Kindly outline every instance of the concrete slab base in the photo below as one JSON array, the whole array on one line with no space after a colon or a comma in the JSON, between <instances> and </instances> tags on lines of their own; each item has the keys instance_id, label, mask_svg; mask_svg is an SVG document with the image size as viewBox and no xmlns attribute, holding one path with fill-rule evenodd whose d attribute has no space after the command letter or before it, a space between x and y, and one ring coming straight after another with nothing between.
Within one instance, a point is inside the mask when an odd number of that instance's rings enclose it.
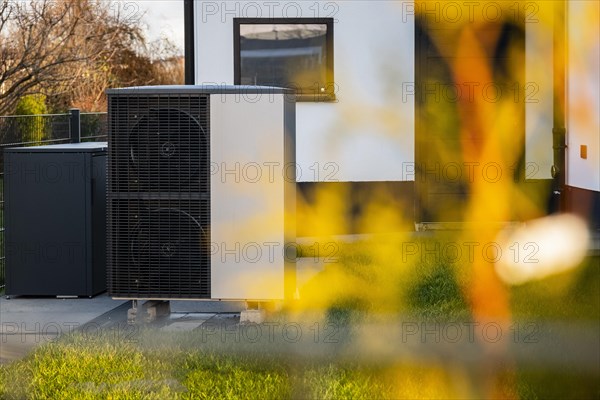
<instances>
[{"instance_id":1,"label":"concrete slab base","mask_svg":"<svg viewBox=\"0 0 600 400\"><path fill-rule=\"evenodd\" d=\"M137 305L137 301L134 301L133 305L134 306L127 311L127 320L129 324L134 324L142 322L150 323L155 321L159 317L168 316L170 313L170 302L168 301L150 300L145 302L139 308Z\"/></svg>"},{"instance_id":2,"label":"concrete slab base","mask_svg":"<svg viewBox=\"0 0 600 400\"><path fill-rule=\"evenodd\" d=\"M241 311L240 316L240 324L247 323L261 324L261 323L265 322L266 318L266 311L263 309L250 309L248 310Z\"/></svg>"}]
</instances>

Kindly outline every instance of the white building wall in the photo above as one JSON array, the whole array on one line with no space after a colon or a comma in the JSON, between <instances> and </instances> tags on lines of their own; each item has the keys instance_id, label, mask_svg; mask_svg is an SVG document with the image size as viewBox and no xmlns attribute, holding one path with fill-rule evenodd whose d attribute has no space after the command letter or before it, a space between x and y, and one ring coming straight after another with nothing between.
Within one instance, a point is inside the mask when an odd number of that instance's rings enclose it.
<instances>
[{"instance_id":1,"label":"white building wall","mask_svg":"<svg viewBox=\"0 0 600 400\"><path fill-rule=\"evenodd\" d=\"M412 166L414 162L414 43L414 9L412 1L352 1L200 1L196 6L196 84L234 84L233 18L238 17L330 17L334 17L334 70L338 101L334 103L320 103L302 102L297 104L297 145L298 181L413 181ZM526 23L526 85L522 88L526 101L526 158L528 179L549 179L553 162L552 141L553 52L552 47L552 2L538 1L534 14L528 13ZM593 149L593 140L588 140L591 154ZM591 0L569 3L597 3ZM594 160L590 159L583 164L591 166ZM576 140L578 134L574 132L571 138ZM574 183L578 181L570 174Z\"/></svg>"},{"instance_id":2,"label":"white building wall","mask_svg":"<svg viewBox=\"0 0 600 400\"><path fill-rule=\"evenodd\" d=\"M223 2L201 1L196 6L196 84L234 84L233 17L277 17L334 17L334 77L337 88L337 103L320 103L302 102L297 104L297 144L298 181L391 181L414 180L414 175L402 174L402 167L414 162L414 22L411 1L289 1L277 2L247 1Z\"/></svg>"},{"instance_id":3,"label":"white building wall","mask_svg":"<svg viewBox=\"0 0 600 400\"><path fill-rule=\"evenodd\" d=\"M567 161L567 185L600 192L600 3L596 0L575 0L568 2L568 43L567 136L568 140ZM581 157L581 146L587 146L587 160Z\"/></svg>"}]
</instances>

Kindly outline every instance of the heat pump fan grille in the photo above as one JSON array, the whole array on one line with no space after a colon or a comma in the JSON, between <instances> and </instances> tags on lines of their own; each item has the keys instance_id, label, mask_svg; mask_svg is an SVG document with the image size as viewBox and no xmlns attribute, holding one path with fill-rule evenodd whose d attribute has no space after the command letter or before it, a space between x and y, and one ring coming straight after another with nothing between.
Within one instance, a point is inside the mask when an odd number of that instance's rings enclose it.
<instances>
[{"instance_id":1,"label":"heat pump fan grille","mask_svg":"<svg viewBox=\"0 0 600 400\"><path fill-rule=\"evenodd\" d=\"M124 96L111 99L111 141L115 148L111 162L113 173L119 177L127 176L127 179L111 179L112 189L125 192L162 193L166 192L191 193L208 191L210 159L208 96Z\"/></svg>"},{"instance_id":2,"label":"heat pump fan grille","mask_svg":"<svg viewBox=\"0 0 600 400\"><path fill-rule=\"evenodd\" d=\"M209 268L200 268L209 264L209 243L208 230L202 225L201 210L204 206L202 202L175 200L155 201L113 200L110 205L112 213L111 223L115 238L113 245L113 263L119 267L112 270L109 279L113 295L125 297L180 298L210 298L210 281Z\"/></svg>"},{"instance_id":3,"label":"heat pump fan grille","mask_svg":"<svg viewBox=\"0 0 600 400\"><path fill-rule=\"evenodd\" d=\"M210 298L210 164L209 99L207 95L144 95L128 94L109 97L109 130L108 255L108 286L111 296L134 298Z\"/></svg>"}]
</instances>

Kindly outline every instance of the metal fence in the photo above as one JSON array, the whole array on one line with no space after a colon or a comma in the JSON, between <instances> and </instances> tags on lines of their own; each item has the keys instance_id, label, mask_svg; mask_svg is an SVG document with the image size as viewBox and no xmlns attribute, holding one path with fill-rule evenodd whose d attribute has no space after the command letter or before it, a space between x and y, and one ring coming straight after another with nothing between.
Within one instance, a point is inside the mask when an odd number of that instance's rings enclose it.
<instances>
[{"instance_id":1,"label":"metal fence","mask_svg":"<svg viewBox=\"0 0 600 400\"><path fill-rule=\"evenodd\" d=\"M77 109L72 109L68 113L19 116L0 116L0 291L5 287L5 257L4 234L4 193L3 189L4 177L4 149L10 147L33 146L67 143L75 143L93 141L107 141L107 113L82 113Z\"/></svg>"}]
</instances>

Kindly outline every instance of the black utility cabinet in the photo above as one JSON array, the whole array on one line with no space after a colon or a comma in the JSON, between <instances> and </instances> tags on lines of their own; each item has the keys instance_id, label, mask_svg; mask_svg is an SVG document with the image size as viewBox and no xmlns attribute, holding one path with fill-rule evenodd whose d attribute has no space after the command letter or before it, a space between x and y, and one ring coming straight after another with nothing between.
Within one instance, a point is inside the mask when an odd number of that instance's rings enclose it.
<instances>
[{"instance_id":1,"label":"black utility cabinet","mask_svg":"<svg viewBox=\"0 0 600 400\"><path fill-rule=\"evenodd\" d=\"M6 149L4 155L4 174L6 274L6 295L71 296L92 296L106 290L106 166L107 144L103 143L85 143L13 148Z\"/></svg>"}]
</instances>

